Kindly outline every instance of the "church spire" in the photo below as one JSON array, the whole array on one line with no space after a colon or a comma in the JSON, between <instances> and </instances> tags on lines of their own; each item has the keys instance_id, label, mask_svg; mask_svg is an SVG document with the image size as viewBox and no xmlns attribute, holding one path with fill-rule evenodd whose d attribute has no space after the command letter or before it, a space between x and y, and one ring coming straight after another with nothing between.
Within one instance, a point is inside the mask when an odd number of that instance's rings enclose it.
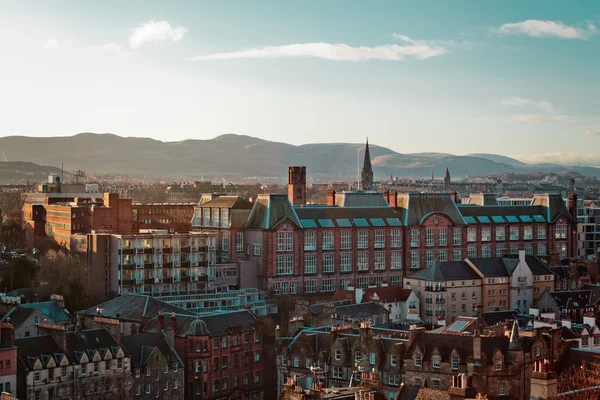
<instances>
[{"instance_id":1,"label":"church spire","mask_svg":"<svg viewBox=\"0 0 600 400\"><path fill-rule=\"evenodd\" d=\"M368 141L368 137L366 141L364 160L361 175L361 184L363 190L373 190L373 172L371 162L369 146Z\"/></svg>"}]
</instances>

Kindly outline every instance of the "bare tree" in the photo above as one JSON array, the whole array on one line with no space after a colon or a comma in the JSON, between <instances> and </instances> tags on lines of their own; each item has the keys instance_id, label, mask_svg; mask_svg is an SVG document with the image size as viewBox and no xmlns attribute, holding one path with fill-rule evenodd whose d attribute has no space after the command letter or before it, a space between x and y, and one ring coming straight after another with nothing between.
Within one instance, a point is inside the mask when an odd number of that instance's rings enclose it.
<instances>
[{"instance_id":1,"label":"bare tree","mask_svg":"<svg viewBox=\"0 0 600 400\"><path fill-rule=\"evenodd\" d=\"M568 393L567 398L571 400L583 400L596 399L600 398L600 358L596 358L592 361L584 361L582 365L578 365L570 367L562 372L558 377L558 393Z\"/></svg>"}]
</instances>

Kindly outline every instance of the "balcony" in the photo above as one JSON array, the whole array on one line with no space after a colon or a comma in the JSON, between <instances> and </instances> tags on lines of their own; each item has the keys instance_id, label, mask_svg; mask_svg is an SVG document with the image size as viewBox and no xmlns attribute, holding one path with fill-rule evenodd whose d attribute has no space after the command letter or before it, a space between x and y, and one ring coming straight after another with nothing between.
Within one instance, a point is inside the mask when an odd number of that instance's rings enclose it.
<instances>
[{"instance_id":1,"label":"balcony","mask_svg":"<svg viewBox=\"0 0 600 400\"><path fill-rule=\"evenodd\" d=\"M134 280L132 279L120 279L121 285L128 286L134 285Z\"/></svg>"},{"instance_id":2,"label":"balcony","mask_svg":"<svg viewBox=\"0 0 600 400\"><path fill-rule=\"evenodd\" d=\"M436 298L436 304L445 304L445 298Z\"/></svg>"},{"instance_id":3,"label":"balcony","mask_svg":"<svg viewBox=\"0 0 600 400\"><path fill-rule=\"evenodd\" d=\"M134 254L134 249L132 248L122 248L124 249L120 249L119 252L120 255L130 255Z\"/></svg>"},{"instance_id":4,"label":"balcony","mask_svg":"<svg viewBox=\"0 0 600 400\"><path fill-rule=\"evenodd\" d=\"M430 286L425 288L425 291L434 292L439 292L444 291L447 289L443 286Z\"/></svg>"},{"instance_id":5,"label":"balcony","mask_svg":"<svg viewBox=\"0 0 600 400\"><path fill-rule=\"evenodd\" d=\"M154 253L154 249L151 247L147 247L149 248L144 248L143 250L143 254L152 254Z\"/></svg>"},{"instance_id":6,"label":"balcony","mask_svg":"<svg viewBox=\"0 0 600 400\"><path fill-rule=\"evenodd\" d=\"M429 315L429 316L433 315L433 311L431 310L425 310L425 315Z\"/></svg>"},{"instance_id":7,"label":"balcony","mask_svg":"<svg viewBox=\"0 0 600 400\"><path fill-rule=\"evenodd\" d=\"M143 282L144 282L144 284L150 285L155 283L155 282L154 278L145 278Z\"/></svg>"},{"instance_id":8,"label":"balcony","mask_svg":"<svg viewBox=\"0 0 600 400\"><path fill-rule=\"evenodd\" d=\"M172 251L173 250L169 247L163 247L162 250L163 253L166 254L170 254Z\"/></svg>"},{"instance_id":9,"label":"balcony","mask_svg":"<svg viewBox=\"0 0 600 400\"><path fill-rule=\"evenodd\" d=\"M182 246L181 248L181 252L185 253L189 253L190 251L190 246Z\"/></svg>"},{"instance_id":10,"label":"balcony","mask_svg":"<svg viewBox=\"0 0 600 400\"><path fill-rule=\"evenodd\" d=\"M135 269L135 264L129 263L125 263L127 264L121 264L121 269L124 270L131 270Z\"/></svg>"},{"instance_id":11,"label":"balcony","mask_svg":"<svg viewBox=\"0 0 600 400\"><path fill-rule=\"evenodd\" d=\"M163 277L162 279L162 283L172 283L172 278L170 277Z\"/></svg>"},{"instance_id":12,"label":"balcony","mask_svg":"<svg viewBox=\"0 0 600 400\"><path fill-rule=\"evenodd\" d=\"M143 268L146 269L152 269L154 268L154 264L151 262L146 262L143 264Z\"/></svg>"},{"instance_id":13,"label":"balcony","mask_svg":"<svg viewBox=\"0 0 600 400\"><path fill-rule=\"evenodd\" d=\"M425 303L430 304L432 304L433 300L432 298L426 298L425 301Z\"/></svg>"},{"instance_id":14,"label":"balcony","mask_svg":"<svg viewBox=\"0 0 600 400\"><path fill-rule=\"evenodd\" d=\"M436 316L440 316L445 314L445 311L443 310L436 310L435 313Z\"/></svg>"},{"instance_id":15,"label":"balcony","mask_svg":"<svg viewBox=\"0 0 600 400\"><path fill-rule=\"evenodd\" d=\"M182 261L181 263L181 267L184 268L189 268L190 264L190 262L188 261Z\"/></svg>"}]
</instances>

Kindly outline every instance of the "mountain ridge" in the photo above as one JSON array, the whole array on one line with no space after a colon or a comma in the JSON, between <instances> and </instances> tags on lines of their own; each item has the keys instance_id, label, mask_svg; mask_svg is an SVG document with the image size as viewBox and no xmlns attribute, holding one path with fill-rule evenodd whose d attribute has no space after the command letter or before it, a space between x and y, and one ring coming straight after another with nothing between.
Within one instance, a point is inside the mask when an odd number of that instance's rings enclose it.
<instances>
[{"instance_id":1,"label":"mountain ridge","mask_svg":"<svg viewBox=\"0 0 600 400\"><path fill-rule=\"evenodd\" d=\"M4 152L9 161L26 161L41 165L65 165L69 170L80 169L96 173L127 174L177 178L206 176L239 177L281 177L286 175L287 165L306 165L310 176L326 179L356 180L358 166L362 164L364 144L348 143L313 143L298 145L270 141L246 135L227 133L211 139L188 139L181 141L164 142L156 139L140 137L125 137L110 133L83 132L75 135L48 137L10 136L0 138L0 152ZM453 178L458 179L467 176L505 173L536 172L577 172L586 175L600 177L600 168L575 166L527 164L506 156L484 153L457 155L433 152L412 153L398 153L391 149L370 143L371 156L375 177L381 179L391 176L420 178L435 176L441 178L447 166Z\"/></svg>"}]
</instances>

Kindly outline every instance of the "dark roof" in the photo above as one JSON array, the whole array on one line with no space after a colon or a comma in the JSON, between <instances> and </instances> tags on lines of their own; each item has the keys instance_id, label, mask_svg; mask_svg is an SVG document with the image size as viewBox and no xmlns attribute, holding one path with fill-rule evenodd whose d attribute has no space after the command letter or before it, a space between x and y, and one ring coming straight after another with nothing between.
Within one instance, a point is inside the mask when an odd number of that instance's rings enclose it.
<instances>
[{"instance_id":1,"label":"dark roof","mask_svg":"<svg viewBox=\"0 0 600 400\"><path fill-rule=\"evenodd\" d=\"M311 304L308 308L311 313L317 315L321 313L326 305L330 306L349 305L354 304L354 299L351 300L345 299L341 300L336 300L329 302Z\"/></svg>"},{"instance_id":2,"label":"dark roof","mask_svg":"<svg viewBox=\"0 0 600 400\"><path fill-rule=\"evenodd\" d=\"M567 291L556 291L550 293L552 297L561 309L581 309L585 308L590 307L590 302L592 291L590 290L569 290Z\"/></svg>"},{"instance_id":3,"label":"dark roof","mask_svg":"<svg viewBox=\"0 0 600 400\"><path fill-rule=\"evenodd\" d=\"M515 320L519 312L512 310L507 310L505 311L497 311L483 312L482 315L483 320L487 323L488 326L494 326L500 323L504 322L508 320Z\"/></svg>"},{"instance_id":4,"label":"dark roof","mask_svg":"<svg viewBox=\"0 0 600 400\"><path fill-rule=\"evenodd\" d=\"M119 347L118 343L108 331L104 328L96 329L83 330L78 333L77 332L67 333L66 342L67 340L67 347L69 354L73 354L76 352L84 352L99 349L114 349Z\"/></svg>"},{"instance_id":5,"label":"dark roof","mask_svg":"<svg viewBox=\"0 0 600 400\"><path fill-rule=\"evenodd\" d=\"M343 305L336 307L335 310L338 318L349 318L353 319L364 318L368 318L372 316L379 315L383 314L388 315L389 311L384 307L380 304L372 302L364 302L359 304Z\"/></svg>"},{"instance_id":6,"label":"dark roof","mask_svg":"<svg viewBox=\"0 0 600 400\"><path fill-rule=\"evenodd\" d=\"M508 277L510 276L509 272L506 267L502 258L469 258L468 260L486 277Z\"/></svg>"},{"instance_id":7,"label":"dark roof","mask_svg":"<svg viewBox=\"0 0 600 400\"><path fill-rule=\"evenodd\" d=\"M465 223L460 212L450 194L440 193L435 194L427 193L410 193L406 194L398 194L398 206L401 212L405 225L412 226L417 226L421 225L423 219L433 213L439 213L447 215L455 225L464 225Z\"/></svg>"},{"instance_id":8,"label":"dark roof","mask_svg":"<svg viewBox=\"0 0 600 400\"><path fill-rule=\"evenodd\" d=\"M246 223L246 228L253 229L271 229L284 219L287 219L299 227L301 226L300 222L293 207L290 202L287 195L283 194L259 194Z\"/></svg>"},{"instance_id":9,"label":"dark roof","mask_svg":"<svg viewBox=\"0 0 600 400\"><path fill-rule=\"evenodd\" d=\"M15 306L2 318L1 322L10 322L15 328L19 328L36 310L32 308L23 308L19 306Z\"/></svg>"},{"instance_id":10,"label":"dark roof","mask_svg":"<svg viewBox=\"0 0 600 400\"><path fill-rule=\"evenodd\" d=\"M208 207L238 209L251 209L253 206L251 202L238 196L219 196L205 203L201 204L201 207Z\"/></svg>"},{"instance_id":11,"label":"dark roof","mask_svg":"<svg viewBox=\"0 0 600 400\"><path fill-rule=\"evenodd\" d=\"M466 261L450 261L448 262L435 262L431 267L423 269L412 274L408 278L421 279L428 281L436 281L461 280L480 279L480 277Z\"/></svg>"},{"instance_id":12,"label":"dark roof","mask_svg":"<svg viewBox=\"0 0 600 400\"><path fill-rule=\"evenodd\" d=\"M533 275L549 275L553 274L552 270L539 258L536 256L530 255L526 255L525 258L526 263ZM511 260L516 260L518 265L519 255L510 255L503 258L506 265Z\"/></svg>"},{"instance_id":13,"label":"dark roof","mask_svg":"<svg viewBox=\"0 0 600 400\"><path fill-rule=\"evenodd\" d=\"M577 348L569 348L567 353L562 363L558 363L559 370L564 370L570 367L579 368L585 363L594 367L600 362L600 351L596 350L592 350Z\"/></svg>"},{"instance_id":14,"label":"dark roof","mask_svg":"<svg viewBox=\"0 0 600 400\"><path fill-rule=\"evenodd\" d=\"M69 311L59 305L59 303L53 300L49 300L51 301L42 302L21 304L20 307L25 308L30 308L39 309L43 313L50 319L55 322L67 322L71 321L71 315Z\"/></svg>"},{"instance_id":15,"label":"dark roof","mask_svg":"<svg viewBox=\"0 0 600 400\"><path fill-rule=\"evenodd\" d=\"M43 356L54 357L55 362L59 362L60 358L64 353L64 352L51 336L38 336L34 337L16 339L14 344L18 347L17 356L27 369L32 369L35 362L39 357ZM67 355L69 362L73 360Z\"/></svg>"},{"instance_id":16,"label":"dark roof","mask_svg":"<svg viewBox=\"0 0 600 400\"><path fill-rule=\"evenodd\" d=\"M497 196L493 194L488 194L480 193L478 194L471 194L467 200L465 204L473 205L488 206L498 206Z\"/></svg>"},{"instance_id":17,"label":"dark roof","mask_svg":"<svg viewBox=\"0 0 600 400\"><path fill-rule=\"evenodd\" d=\"M228 335L233 327L240 327L243 332L247 332L253 330L257 320L255 316L250 311L245 310L233 312L216 314L198 317L186 315L176 315L176 336L185 337L189 335L191 326L194 333L201 333L195 328L199 325L196 320L203 320L208 331L208 336L212 337L216 337ZM159 331L159 329L157 317L153 317L149 322L144 329L144 331L153 332Z\"/></svg>"},{"instance_id":18,"label":"dark roof","mask_svg":"<svg viewBox=\"0 0 600 400\"><path fill-rule=\"evenodd\" d=\"M549 267L552 272L556 277L560 279L564 279L569 277L569 271L570 267L566 265L557 265Z\"/></svg>"},{"instance_id":19,"label":"dark roof","mask_svg":"<svg viewBox=\"0 0 600 400\"><path fill-rule=\"evenodd\" d=\"M131 321L141 323L147 318L155 317L161 310L166 316L172 313L188 315L195 315L195 314L146 295L130 294L126 294L96 306L89 308L78 313L87 316L100 316L96 309L99 308L103 310L101 316L103 317Z\"/></svg>"},{"instance_id":20,"label":"dark roof","mask_svg":"<svg viewBox=\"0 0 600 400\"><path fill-rule=\"evenodd\" d=\"M517 206L495 205L483 205L464 204L458 206L458 208L463 217L468 221L470 218L478 220L470 223L479 223L479 217L487 217L491 223L494 223L494 217L501 217L500 223L504 224L508 222L507 217L511 216L518 217L522 216L526 217L541 216L546 220L546 208L539 206ZM533 223L536 220L532 220Z\"/></svg>"},{"instance_id":21,"label":"dark roof","mask_svg":"<svg viewBox=\"0 0 600 400\"><path fill-rule=\"evenodd\" d=\"M545 216L548 222L553 222L562 214L568 222L571 220L569 212L565 204L563 197L559 194L547 194L539 195L535 194L532 204L535 205L541 205L546 210Z\"/></svg>"},{"instance_id":22,"label":"dark roof","mask_svg":"<svg viewBox=\"0 0 600 400\"><path fill-rule=\"evenodd\" d=\"M122 338L122 346L126 353L131 356L133 365L136 367L141 367L145 366L149 356L157 349L166 357L169 362L177 362L181 365L183 365L175 350L170 347L165 336L164 332L146 332L136 335L130 335Z\"/></svg>"},{"instance_id":23,"label":"dark roof","mask_svg":"<svg viewBox=\"0 0 600 400\"><path fill-rule=\"evenodd\" d=\"M321 222L326 223L328 219L331 223L330 227L350 228L357 227L366 227L401 226L401 221L396 211L392 208L386 205L385 207L375 206L353 207L317 206L297 207L293 207L301 223L303 228L315 228L324 227Z\"/></svg>"},{"instance_id":24,"label":"dark roof","mask_svg":"<svg viewBox=\"0 0 600 400\"><path fill-rule=\"evenodd\" d=\"M596 305L600 299L600 284L587 284L583 285L582 290L590 290L591 292L590 303L594 305Z\"/></svg>"}]
</instances>

